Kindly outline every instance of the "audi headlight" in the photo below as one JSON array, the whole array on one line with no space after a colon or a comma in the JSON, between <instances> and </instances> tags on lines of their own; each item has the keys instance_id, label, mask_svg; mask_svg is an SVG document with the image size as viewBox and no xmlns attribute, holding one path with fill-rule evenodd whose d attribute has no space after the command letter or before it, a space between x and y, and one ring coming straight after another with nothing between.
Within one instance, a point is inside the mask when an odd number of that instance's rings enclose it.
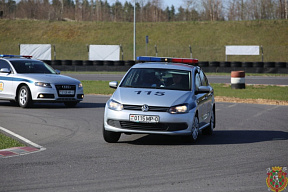
<instances>
[{"instance_id":1,"label":"audi headlight","mask_svg":"<svg viewBox=\"0 0 288 192\"><path fill-rule=\"evenodd\" d=\"M113 100L109 100L107 104L108 104L108 108L114 110L119 111L123 110L123 105Z\"/></svg>"},{"instance_id":2,"label":"audi headlight","mask_svg":"<svg viewBox=\"0 0 288 192\"><path fill-rule=\"evenodd\" d=\"M169 113L173 114L182 113L187 113L188 112L188 108L187 104L183 104L185 105L174 106L169 109Z\"/></svg>"},{"instance_id":3,"label":"audi headlight","mask_svg":"<svg viewBox=\"0 0 288 192\"><path fill-rule=\"evenodd\" d=\"M78 88L82 88L83 86L81 82L79 85L78 83Z\"/></svg>"},{"instance_id":4,"label":"audi headlight","mask_svg":"<svg viewBox=\"0 0 288 192\"><path fill-rule=\"evenodd\" d=\"M52 88L51 84L50 83L40 82L35 82L35 86L38 86L48 88Z\"/></svg>"}]
</instances>

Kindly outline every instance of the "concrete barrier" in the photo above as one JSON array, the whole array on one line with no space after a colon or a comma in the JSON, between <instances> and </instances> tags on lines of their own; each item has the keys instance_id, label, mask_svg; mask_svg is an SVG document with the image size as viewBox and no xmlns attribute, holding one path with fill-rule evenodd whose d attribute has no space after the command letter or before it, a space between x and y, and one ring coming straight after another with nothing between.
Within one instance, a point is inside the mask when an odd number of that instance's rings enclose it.
<instances>
[{"instance_id":1,"label":"concrete barrier","mask_svg":"<svg viewBox=\"0 0 288 192\"><path fill-rule=\"evenodd\" d=\"M245 72L243 71L231 71L231 88L234 89L245 89Z\"/></svg>"}]
</instances>

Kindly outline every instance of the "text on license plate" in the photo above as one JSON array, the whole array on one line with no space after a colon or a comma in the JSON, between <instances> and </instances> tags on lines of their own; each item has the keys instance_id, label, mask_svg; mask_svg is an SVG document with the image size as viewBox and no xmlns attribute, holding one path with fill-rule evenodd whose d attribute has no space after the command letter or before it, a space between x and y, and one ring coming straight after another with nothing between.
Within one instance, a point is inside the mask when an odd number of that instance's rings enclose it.
<instances>
[{"instance_id":1,"label":"text on license plate","mask_svg":"<svg viewBox=\"0 0 288 192\"><path fill-rule=\"evenodd\" d=\"M62 95L74 95L74 90L59 90L59 94Z\"/></svg>"},{"instance_id":2,"label":"text on license plate","mask_svg":"<svg viewBox=\"0 0 288 192\"><path fill-rule=\"evenodd\" d=\"M137 122L141 122L154 123L158 123L160 119L159 116L142 115L135 115L131 114L130 117L130 121Z\"/></svg>"}]
</instances>

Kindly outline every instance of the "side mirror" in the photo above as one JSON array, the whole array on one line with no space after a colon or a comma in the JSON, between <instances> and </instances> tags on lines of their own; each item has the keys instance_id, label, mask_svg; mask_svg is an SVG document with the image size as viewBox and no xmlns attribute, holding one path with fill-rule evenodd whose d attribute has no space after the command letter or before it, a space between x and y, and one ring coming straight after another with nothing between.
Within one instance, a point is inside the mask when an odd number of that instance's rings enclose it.
<instances>
[{"instance_id":1,"label":"side mirror","mask_svg":"<svg viewBox=\"0 0 288 192\"><path fill-rule=\"evenodd\" d=\"M109 86L110 88L117 89L118 86L118 82L116 81L111 81L113 82L109 82Z\"/></svg>"},{"instance_id":2,"label":"side mirror","mask_svg":"<svg viewBox=\"0 0 288 192\"><path fill-rule=\"evenodd\" d=\"M10 73L12 71L10 69L6 68L1 68L0 71L2 73Z\"/></svg>"},{"instance_id":3,"label":"side mirror","mask_svg":"<svg viewBox=\"0 0 288 192\"><path fill-rule=\"evenodd\" d=\"M209 86L201 86L198 88L199 89L195 91L195 94L208 93L212 90L211 89Z\"/></svg>"},{"instance_id":4,"label":"side mirror","mask_svg":"<svg viewBox=\"0 0 288 192\"><path fill-rule=\"evenodd\" d=\"M60 70L56 69L55 70L56 74L60 74Z\"/></svg>"}]
</instances>

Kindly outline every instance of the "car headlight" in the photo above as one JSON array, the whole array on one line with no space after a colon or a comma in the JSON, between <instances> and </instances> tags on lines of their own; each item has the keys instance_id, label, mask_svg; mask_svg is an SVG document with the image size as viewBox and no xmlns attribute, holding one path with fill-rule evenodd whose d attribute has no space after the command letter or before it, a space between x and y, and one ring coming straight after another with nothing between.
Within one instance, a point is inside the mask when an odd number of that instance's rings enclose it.
<instances>
[{"instance_id":1,"label":"car headlight","mask_svg":"<svg viewBox=\"0 0 288 192\"><path fill-rule=\"evenodd\" d=\"M83 86L81 82L79 85L78 83L78 88L82 88Z\"/></svg>"},{"instance_id":2,"label":"car headlight","mask_svg":"<svg viewBox=\"0 0 288 192\"><path fill-rule=\"evenodd\" d=\"M169 109L169 113L173 114L182 113L187 113L188 111L188 106L189 105L186 104L182 105L174 106Z\"/></svg>"},{"instance_id":3,"label":"car headlight","mask_svg":"<svg viewBox=\"0 0 288 192\"><path fill-rule=\"evenodd\" d=\"M38 86L48 88L52 88L51 84L50 83L40 82L35 82L35 86Z\"/></svg>"},{"instance_id":4,"label":"car headlight","mask_svg":"<svg viewBox=\"0 0 288 192\"><path fill-rule=\"evenodd\" d=\"M107 104L108 104L108 108L114 110L119 111L123 110L123 105L111 99L112 100L109 100Z\"/></svg>"}]
</instances>

